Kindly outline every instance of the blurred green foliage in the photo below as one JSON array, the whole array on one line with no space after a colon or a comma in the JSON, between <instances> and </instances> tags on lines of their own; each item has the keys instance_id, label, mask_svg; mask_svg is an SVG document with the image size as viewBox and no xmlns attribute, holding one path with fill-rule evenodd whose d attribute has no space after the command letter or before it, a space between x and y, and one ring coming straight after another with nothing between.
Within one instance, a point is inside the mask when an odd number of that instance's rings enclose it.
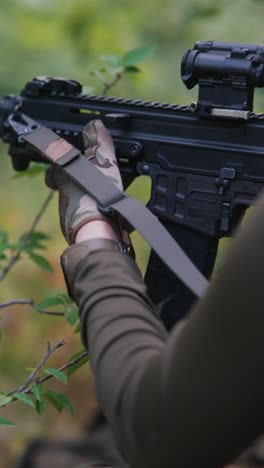
<instances>
[{"instance_id":1,"label":"blurred green foliage","mask_svg":"<svg viewBox=\"0 0 264 468\"><path fill-rule=\"evenodd\" d=\"M141 66L143 73L128 74L109 91L114 95L181 103L187 103L196 99L197 90L187 91L180 79L180 63L183 53L199 39L209 39L261 43L263 39L264 0L143 0L99 0L0 0L0 95L20 92L27 81L38 75L62 76L81 80L85 86L95 87L97 93L102 89L97 80L90 72L103 66L100 57L112 55L122 57L129 50L143 47L150 48L155 47L155 55ZM28 308L14 307L2 313L1 327L5 330L0 344L1 348L0 372L2 389L9 389L21 383L27 374L26 367L34 366L42 356L48 338L53 342L60 338L69 338L68 351L64 350L49 365L55 369L79 348L79 339L76 335L72 338L70 326L59 318L51 318L34 313ZM59 264L59 255L66 246L58 227L57 204L55 200L38 228L50 235L48 254L54 273L44 272L29 260L24 260L17 265L3 284L0 293L0 302L19 297L29 297L39 301L57 291L66 292ZM15 242L29 227L47 193L41 174L31 179L22 177L15 178L7 153L7 146L0 145L0 180L1 188L0 209L0 230L7 231L11 242ZM2 416L16 421L20 416L23 423L10 435L10 429L0 429L0 454L3 466L18 452L27 438L37 433L64 434L77 430L78 425L65 412L55 419L53 411L45 412L39 421L15 404ZM92 384L85 371L76 375L76 383L70 384L68 391L77 409L77 420L86 418L84 408L95 405L87 397L92 394ZM264 111L264 92L258 89L255 110ZM142 198L146 197L146 192L136 183L134 190ZM142 248L138 253L140 264L144 264L146 252ZM58 382L57 392L61 389Z\"/></svg>"},{"instance_id":2,"label":"blurred green foliage","mask_svg":"<svg viewBox=\"0 0 264 468\"><path fill-rule=\"evenodd\" d=\"M0 29L1 46L0 53L0 94L20 91L25 83L35 75L58 75L79 79L86 84L92 82L88 72L95 68L101 55L114 54L121 55L129 49L145 46L156 46L156 54L154 59L144 67L144 76L126 80L120 83L113 93L123 95L173 101L190 101L190 93L184 88L180 78L180 61L185 49L199 39L209 39L260 43L262 39L262 23L264 4L261 0L224 0L220 2L216 0L138 0L117 2L113 0L45 0L1 0Z\"/></svg>"}]
</instances>

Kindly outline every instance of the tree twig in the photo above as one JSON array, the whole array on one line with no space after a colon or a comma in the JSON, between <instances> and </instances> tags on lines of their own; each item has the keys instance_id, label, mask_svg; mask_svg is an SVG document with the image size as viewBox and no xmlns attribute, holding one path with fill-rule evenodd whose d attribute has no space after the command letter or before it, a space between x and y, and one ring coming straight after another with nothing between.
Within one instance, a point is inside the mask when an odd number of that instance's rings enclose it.
<instances>
[{"instance_id":1,"label":"tree twig","mask_svg":"<svg viewBox=\"0 0 264 468\"><path fill-rule=\"evenodd\" d=\"M91 75L96 77L103 85L102 95L106 95L109 90L116 85L118 81L122 78L123 75L122 72L117 72L112 82L108 82L101 73L97 70L90 72Z\"/></svg>"},{"instance_id":2,"label":"tree twig","mask_svg":"<svg viewBox=\"0 0 264 468\"><path fill-rule=\"evenodd\" d=\"M32 394L32 388L49 380L55 377L50 374L40 379L37 375L40 370L46 362L52 353L65 344L66 343L62 340L52 347L50 347L50 343L48 341L48 351L47 353L37 366L32 372L25 382L20 386L14 389L6 394L7 396L11 396L16 393ZM66 364L57 369L60 371L63 371L75 365L79 362L84 358L88 356L88 352L83 352L83 353L70 361ZM14 398L8 404L18 400Z\"/></svg>"},{"instance_id":3,"label":"tree twig","mask_svg":"<svg viewBox=\"0 0 264 468\"><path fill-rule=\"evenodd\" d=\"M20 259L23 250L29 243L36 227L42 217L48 206L53 197L54 193L53 191L50 191L49 195L48 195L43 204L40 210L33 221L33 222L21 245L21 246L17 251L10 259L8 263L3 269L0 274L0 280L1 282L13 267Z\"/></svg>"},{"instance_id":4,"label":"tree twig","mask_svg":"<svg viewBox=\"0 0 264 468\"><path fill-rule=\"evenodd\" d=\"M83 352L81 355L71 360L71 361L64 365L58 368L59 371L63 371L73 366L82 360L83 358L88 356L88 352ZM45 382L53 377L52 375L48 375L40 379L39 378L36 384L44 383ZM30 393L32 386L31 388L24 392L25 393Z\"/></svg>"},{"instance_id":5,"label":"tree twig","mask_svg":"<svg viewBox=\"0 0 264 468\"><path fill-rule=\"evenodd\" d=\"M41 360L34 370L31 373L24 383L18 387L8 393L7 396L10 396L17 392L22 393L20 392L29 393L26 391L28 386L32 384L35 380L38 373L43 366L49 358L56 350L65 345L65 341L61 340L53 346L51 347L50 343L48 341L48 349L46 354ZM37 383L40 383L39 379Z\"/></svg>"},{"instance_id":6,"label":"tree twig","mask_svg":"<svg viewBox=\"0 0 264 468\"><path fill-rule=\"evenodd\" d=\"M114 80L111 82L110 83L106 82L105 83L103 88L102 95L106 95L110 89L116 85L121 78L122 77L122 73L116 73Z\"/></svg>"},{"instance_id":7,"label":"tree twig","mask_svg":"<svg viewBox=\"0 0 264 468\"><path fill-rule=\"evenodd\" d=\"M0 304L0 309L8 307L14 305L29 305L33 308L35 312L42 314L57 316L65 316L64 312L56 311L51 311L43 309L38 310L36 302L32 299L15 299L13 300L8 301L1 303Z\"/></svg>"}]
</instances>

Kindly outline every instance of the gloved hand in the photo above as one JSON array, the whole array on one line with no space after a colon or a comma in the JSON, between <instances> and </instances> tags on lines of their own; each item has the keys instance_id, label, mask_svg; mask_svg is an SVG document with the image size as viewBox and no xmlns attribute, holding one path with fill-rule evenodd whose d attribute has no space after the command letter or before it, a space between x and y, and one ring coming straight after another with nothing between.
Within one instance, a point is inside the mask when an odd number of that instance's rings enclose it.
<instances>
[{"instance_id":1,"label":"gloved hand","mask_svg":"<svg viewBox=\"0 0 264 468\"><path fill-rule=\"evenodd\" d=\"M119 240L130 246L129 236L121 224L121 220L119 215L109 218L101 214L97 207L97 203L72 181L58 168L50 167L46 174L46 183L50 188L59 190L59 203L60 223L62 231L66 240L70 245L74 243L77 234L81 227L94 220L104 220L110 223L114 230ZM101 120L93 120L88 123L83 132L83 136L85 155L99 170L112 179L114 184L121 190L123 190L123 186L115 155L114 145L110 134L103 124Z\"/></svg>"}]
</instances>

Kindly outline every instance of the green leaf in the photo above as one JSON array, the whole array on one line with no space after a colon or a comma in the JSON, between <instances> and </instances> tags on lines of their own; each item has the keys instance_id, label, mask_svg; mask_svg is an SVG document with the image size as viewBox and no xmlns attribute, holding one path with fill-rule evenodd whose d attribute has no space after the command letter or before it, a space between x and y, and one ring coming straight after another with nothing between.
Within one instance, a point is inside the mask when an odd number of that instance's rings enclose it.
<instances>
[{"instance_id":1,"label":"green leaf","mask_svg":"<svg viewBox=\"0 0 264 468\"><path fill-rule=\"evenodd\" d=\"M139 73L141 71L138 67L134 66L130 65L132 66L127 66L124 68L124 72L127 73Z\"/></svg>"},{"instance_id":2,"label":"green leaf","mask_svg":"<svg viewBox=\"0 0 264 468\"><path fill-rule=\"evenodd\" d=\"M71 326L74 326L77 322L79 319L79 313L78 308L74 305L70 306L70 305L66 307L64 311L65 317L68 322Z\"/></svg>"},{"instance_id":3,"label":"green leaf","mask_svg":"<svg viewBox=\"0 0 264 468\"><path fill-rule=\"evenodd\" d=\"M34 254L36 250L46 250L47 247L44 245L40 243L34 241L32 242L31 242L25 246L23 246L22 250L27 252L28 253L32 252Z\"/></svg>"},{"instance_id":4,"label":"green leaf","mask_svg":"<svg viewBox=\"0 0 264 468\"><path fill-rule=\"evenodd\" d=\"M2 417L0 417L0 426L4 426L9 427L11 428L16 426L16 424L15 424L9 420Z\"/></svg>"},{"instance_id":5,"label":"green leaf","mask_svg":"<svg viewBox=\"0 0 264 468\"><path fill-rule=\"evenodd\" d=\"M31 238L35 240L42 241L50 240L51 237L47 234L41 231L34 231L32 234Z\"/></svg>"},{"instance_id":6,"label":"green leaf","mask_svg":"<svg viewBox=\"0 0 264 468\"><path fill-rule=\"evenodd\" d=\"M31 398L27 395L23 393L18 393L18 392L14 394L14 397L18 400L19 400L25 404L34 408L35 408L35 406Z\"/></svg>"},{"instance_id":7,"label":"green leaf","mask_svg":"<svg viewBox=\"0 0 264 468\"><path fill-rule=\"evenodd\" d=\"M70 298L68 294L64 293L65 294L60 294L56 297L58 297L63 301L65 305L70 304L74 304L73 300Z\"/></svg>"},{"instance_id":8,"label":"green leaf","mask_svg":"<svg viewBox=\"0 0 264 468\"><path fill-rule=\"evenodd\" d=\"M67 383L67 376L61 371L55 368L49 368L44 370L45 373L52 376L62 382L66 385Z\"/></svg>"},{"instance_id":9,"label":"green leaf","mask_svg":"<svg viewBox=\"0 0 264 468\"><path fill-rule=\"evenodd\" d=\"M42 415L45 410L46 406L46 404L44 400L36 400L36 410L38 414L38 415Z\"/></svg>"},{"instance_id":10,"label":"green leaf","mask_svg":"<svg viewBox=\"0 0 264 468\"><path fill-rule=\"evenodd\" d=\"M48 309L55 306L60 305L65 305L65 303L64 299L60 296L51 296L44 299L37 304L36 309L38 311L45 310L43 309Z\"/></svg>"},{"instance_id":11,"label":"green leaf","mask_svg":"<svg viewBox=\"0 0 264 468\"><path fill-rule=\"evenodd\" d=\"M56 394L57 393L50 390L48 390L43 396L45 397L48 402L54 406L57 410L57 411L61 412L64 406L64 404L57 398Z\"/></svg>"},{"instance_id":12,"label":"green leaf","mask_svg":"<svg viewBox=\"0 0 264 468\"><path fill-rule=\"evenodd\" d=\"M54 393L55 393L59 401L67 408L71 415L74 415L74 410L73 406L71 402L67 396L61 393L53 392Z\"/></svg>"},{"instance_id":13,"label":"green leaf","mask_svg":"<svg viewBox=\"0 0 264 468\"><path fill-rule=\"evenodd\" d=\"M80 320L79 320L76 325L74 329L74 333L79 333L81 329L81 325Z\"/></svg>"},{"instance_id":14,"label":"green leaf","mask_svg":"<svg viewBox=\"0 0 264 468\"><path fill-rule=\"evenodd\" d=\"M32 386L32 391L37 401L41 402L42 400L42 395L43 391L42 384L39 384L37 385L33 387Z\"/></svg>"},{"instance_id":15,"label":"green leaf","mask_svg":"<svg viewBox=\"0 0 264 468\"><path fill-rule=\"evenodd\" d=\"M0 399L0 407L4 406L11 402L14 399L10 396L2 396L1 394Z\"/></svg>"},{"instance_id":16,"label":"green leaf","mask_svg":"<svg viewBox=\"0 0 264 468\"><path fill-rule=\"evenodd\" d=\"M102 58L100 59L111 64L112 65L117 67L120 66L121 62L121 60L119 56L111 55L105 55L99 58Z\"/></svg>"},{"instance_id":17,"label":"green leaf","mask_svg":"<svg viewBox=\"0 0 264 468\"><path fill-rule=\"evenodd\" d=\"M32 241L41 242L45 241L50 240L50 236L43 232L39 231L35 231L31 234L30 239ZM24 233L20 236L19 241L22 242L28 237L28 232Z\"/></svg>"},{"instance_id":18,"label":"green leaf","mask_svg":"<svg viewBox=\"0 0 264 468\"><path fill-rule=\"evenodd\" d=\"M61 411L65 406L71 414L74 415L74 409L68 397L61 393L56 392L51 390L48 390L44 395L58 411Z\"/></svg>"},{"instance_id":19,"label":"green leaf","mask_svg":"<svg viewBox=\"0 0 264 468\"><path fill-rule=\"evenodd\" d=\"M43 243L50 239L50 237L45 233L38 231L32 233L28 239L28 232L24 233L20 236L19 241L20 245L16 246L21 250L29 252L27 253L33 253L34 255L34 250L41 249L46 249L46 245ZM27 244L25 245L22 244Z\"/></svg>"},{"instance_id":20,"label":"green leaf","mask_svg":"<svg viewBox=\"0 0 264 468\"><path fill-rule=\"evenodd\" d=\"M29 252L29 256L31 260L35 262L35 263L43 269L48 272L53 272L53 269L51 265L48 260L44 257L40 255L34 254L36 253Z\"/></svg>"},{"instance_id":21,"label":"green leaf","mask_svg":"<svg viewBox=\"0 0 264 468\"><path fill-rule=\"evenodd\" d=\"M129 66L133 66L146 60L152 57L155 51L155 47L145 47L143 48L136 48L129 51L122 57L121 62L121 63L125 68Z\"/></svg>"},{"instance_id":22,"label":"green leaf","mask_svg":"<svg viewBox=\"0 0 264 468\"><path fill-rule=\"evenodd\" d=\"M84 365L89 361L89 356L87 355L88 356L84 356L80 361L68 368L66 372L67 372L67 376L69 377L73 374L80 368ZM83 354L84 350L80 351L80 352L75 354L70 360L71 361L76 358L80 355Z\"/></svg>"},{"instance_id":23,"label":"green leaf","mask_svg":"<svg viewBox=\"0 0 264 468\"><path fill-rule=\"evenodd\" d=\"M86 352L86 350L85 349L81 349L81 350L75 353L70 357L69 362L75 359L81 355L82 354ZM5 393L2 394L5 395Z\"/></svg>"}]
</instances>

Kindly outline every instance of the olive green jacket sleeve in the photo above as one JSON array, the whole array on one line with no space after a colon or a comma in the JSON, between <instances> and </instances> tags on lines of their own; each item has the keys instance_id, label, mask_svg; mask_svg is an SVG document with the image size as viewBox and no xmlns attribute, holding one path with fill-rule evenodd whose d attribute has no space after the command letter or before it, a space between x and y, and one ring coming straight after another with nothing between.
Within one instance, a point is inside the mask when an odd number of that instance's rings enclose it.
<instances>
[{"instance_id":1,"label":"olive green jacket sleeve","mask_svg":"<svg viewBox=\"0 0 264 468\"><path fill-rule=\"evenodd\" d=\"M133 468L158 468L167 467L192 468L196 467L211 468L221 467L231 460L250 444L264 429L264 247L264 197L251 215L227 253L224 264L209 288L204 298L195 305L189 320L179 334L177 326L168 336L160 322L150 301L139 271L131 258L107 247L88 253L92 241L81 243L68 249L63 256L64 268L71 293L80 307L83 340L91 355L91 363L94 371L99 401L113 428L125 455Z\"/></svg>"}]
</instances>

